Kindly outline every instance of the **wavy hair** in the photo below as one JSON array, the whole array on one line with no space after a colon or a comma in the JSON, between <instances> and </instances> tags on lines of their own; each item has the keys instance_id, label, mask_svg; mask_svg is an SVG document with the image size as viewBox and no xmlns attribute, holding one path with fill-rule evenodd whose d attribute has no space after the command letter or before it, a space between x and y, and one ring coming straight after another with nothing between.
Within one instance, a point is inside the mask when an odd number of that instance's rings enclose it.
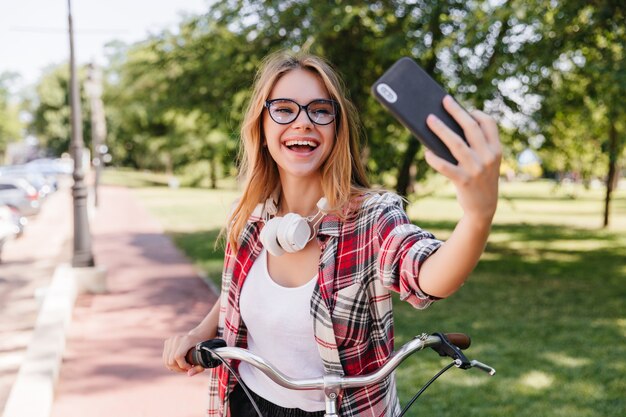
<instances>
[{"instance_id":1,"label":"wavy hair","mask_svg":"<svg viewBox=\"0 0 626 417\"><path fill-rule=\"evenodd\" d=\"M336 140L330 154L321 166L322 190L333 212L339 214L346 209L352 198L370 189L359 153L359 144L361 136L361 128L358 115L354 106L346 97L344 84L338 74L327 61L320 57L306 53L293 53L289 51L279 51L268 56L264 59L255 77L252 93L242 124L240 135L240 179L243 186L243 192L229 218L227 236L230 246L237 251L239 238L249 218L258 203L265 202L280 183L278 168L267 148L263 146L262 114L265 103L277 81L285 74L295 69L304 69L317 75L325 87L331 99L339 103L339 114L335 121Z\"/></svg>"}]
</instances>

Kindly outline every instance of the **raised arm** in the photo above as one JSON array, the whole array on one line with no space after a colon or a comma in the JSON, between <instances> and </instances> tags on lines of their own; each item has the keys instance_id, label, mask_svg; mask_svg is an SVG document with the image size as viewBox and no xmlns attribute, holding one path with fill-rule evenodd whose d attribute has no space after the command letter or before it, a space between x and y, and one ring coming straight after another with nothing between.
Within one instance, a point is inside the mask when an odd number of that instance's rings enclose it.
<instances>
[{"instance_id":1,"label":"raised arm","mask_svg":"<svg viewBox=\"0 0 626 417\"><path fill-rule=\"evenodd\" d=\"M431 256L423 263L419 277L419 286L427 294L437 297L448 297L460 287L476 265L485 247L497 205L499 171L502 153L497 124L494 119L480 111L467 112L449 96L445 96L443 103L444 107L462 127L470 147L455 133L433 115L429 116L427 123L431 130L441 138L458 161L458 165L454 165L438 157L431 152L426 152L426 160L434 169L451 180L456 189L458 201L463 211L463 215L449 239Z\"/></svg>"}]
</instances>

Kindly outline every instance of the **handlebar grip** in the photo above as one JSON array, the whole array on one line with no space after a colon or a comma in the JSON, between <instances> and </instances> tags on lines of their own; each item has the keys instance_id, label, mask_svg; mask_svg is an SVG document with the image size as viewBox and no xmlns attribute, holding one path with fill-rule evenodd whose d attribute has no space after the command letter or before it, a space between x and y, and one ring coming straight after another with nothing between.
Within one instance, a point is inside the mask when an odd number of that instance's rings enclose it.
<instances>
[{"instance_id":1,"label":"handlebar grip","mask_svg":"<svg viewBox=\"0 0 626 417\"><path fill-rule=\"evenodd\" d=\"M192 347L187 353L185 357L186 362L190 364L195 366L197 365L201 365L197 357L198 353L196 347Z\"/></svg>"},{"instance_id":2,"label":"handlebar grip","mask_svg":"<svg viewBox=\"0 0 626 417\"><path fill-rule=\"evenodd\" d=\"M470 347L471 343L471 339L468 335L461 333L446 333L445 335L448 340L453 344L463 350L464 350Z\"/></svg>"},{"instance_id":3,"label":"handlebar grip","mask_svg":"<svg viewBox=\"0 0 626 417\"><path fill-rule=\"evenodd\" d=\"M221 339L212 339L199 343L188 351L185 357L186 361L194 366L198 365L207 369L219 366L221 363L220 359L216 358L211 354L211 350L217 348L226 347L226 342Z\"/></svg>"}]
</instances>

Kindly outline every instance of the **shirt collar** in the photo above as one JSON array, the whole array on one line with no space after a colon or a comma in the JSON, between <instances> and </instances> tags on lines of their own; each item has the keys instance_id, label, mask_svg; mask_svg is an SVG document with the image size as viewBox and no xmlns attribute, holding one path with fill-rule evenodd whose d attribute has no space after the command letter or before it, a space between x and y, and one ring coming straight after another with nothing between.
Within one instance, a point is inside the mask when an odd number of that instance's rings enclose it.
<instances>
[{"instance_id":1,"label":"shirt collar","mask_svg":"<svg viewBox=\"0 0 626 417\"><path fill-rule=\"evenodd\" d=\"M252 223L258 222L262 220L266 220L277 213L277 203L280 193L280 187L277 187L271 195L267 198L265 202L257 204L250 217L248 221Z\"/></svg>"},{"instance_id":2,"label":"shirt collar","mask_svg":"<svg viewBox=\"0 0 626 417\"><path fill-rule=\"evenodd\" d=\"M328 214L323 218L318 231L318 235L325 235L329 236L338 237L340 233L341 227L341 221L339 217L332 214Z\"/></svg>"}]
</instances>

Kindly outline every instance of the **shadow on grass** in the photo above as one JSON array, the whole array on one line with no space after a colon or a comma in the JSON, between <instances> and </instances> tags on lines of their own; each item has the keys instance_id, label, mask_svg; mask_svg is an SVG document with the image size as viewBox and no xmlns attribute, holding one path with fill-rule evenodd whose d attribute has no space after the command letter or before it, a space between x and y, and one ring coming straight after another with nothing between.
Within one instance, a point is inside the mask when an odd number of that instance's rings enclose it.
<instances>
[{"instance_id":1,"label":"shadow on grass","mask_svg":"<svg viewBox=\"0 0 626 417\"><path fill-rule=\"evenodd\" d=\"M519 193L515 192L511 193L502 192L499 197L500 201L504 201L508 203L514 203L522 201L527 202L597 202L601 201L596 196L592 196L575 194L557 194L551 193L541 194ZM456 195L451 192L444 194L437 194L435 199L442 200L456 200ZM433 194L425 194L427 195L412 196L410 201L419 201L431 197Z\"/></svg>"},{"instance_id":2,"label":"shadow on grass","mask_svg":"<svg viewBox=\"0 0 626 417\"><path fill-rule=\"evenodd\" d=\"M506 233L511 236L511 240L520 241L536 241L547 242L555 240L573 240L580 241L600 239L615 242L620 240L620 236L615 233L607 232L600 230L551 224L539 224L535 223L531 224L522 222L517 224L494 224L492 228L492 234L502 233ZM452 230L456 226L456 221L435 221L419 220L419 226L427 230L432 229Z\"/></svg>"},{"instance_id":3,"label":"shadow on grass","mask_svg":"<svg viewBox=\"0 0 626 417\"><path fill-rule=\"evenodd\" d=\"M433 388L419 406L421 415L454 415L509 416L566 415L570 416L619 415L626 405L623 393L626 388L626 382L620 377L626 368L626 346L623 342L626 329L625 303L626 297L626 240L618 235L601 231L549 225L521 225L495 225L493 232L494 241L488 245L483 259L463 288L447 300L440 301L427 310L418 312L396 299L394 312L398 344L423 331L461 331L469 333L476 343L467 354L495 367L499 373L493 378L488 378L475 371L461 373L442 379L440 388ZM435 371L439 362L425 353L411 359L399 376L402 399ZM451 229L455 224L446 222L421 222L420 226L429 229ZM440 410L443 404L463 404L462 408L446 406L450 410ZM482 401L490 403L489 407L480 406Z\"/></svg>"}]
</instances>

